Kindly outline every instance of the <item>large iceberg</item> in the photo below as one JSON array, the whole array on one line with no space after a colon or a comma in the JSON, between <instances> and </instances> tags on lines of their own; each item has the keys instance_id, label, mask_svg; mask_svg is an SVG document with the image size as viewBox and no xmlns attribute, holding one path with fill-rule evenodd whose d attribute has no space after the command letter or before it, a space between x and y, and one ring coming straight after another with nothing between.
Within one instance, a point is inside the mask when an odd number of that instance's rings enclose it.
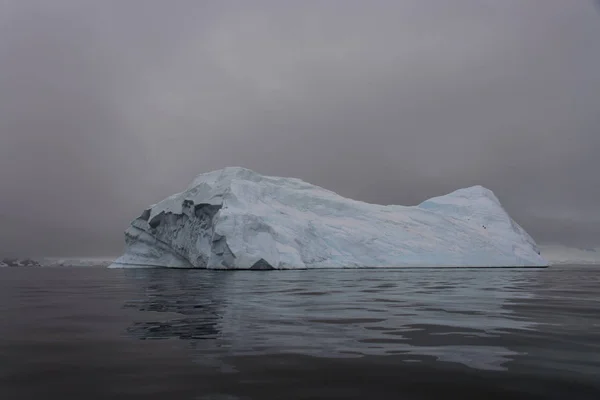
<instances>
[{"instance_id":1,"label":"large iceberg","mask_svg":"<svg viewBox=\"0 0 600 400\"><path fill-rule=\"evenodd\" d=\"M534 241L505 211L493 192L480 186L461 189L447 195L430 199L417 206L377 205L345 198L333 192L298 179L266 176L244 168L230 167L199 175L185 191L169 197L145 210L126 231L126 251L110 267L162 267L230 269L378 268L416 266L451 266L474 267L507 266L547 266Z\"/></svg>"}]
</instances>

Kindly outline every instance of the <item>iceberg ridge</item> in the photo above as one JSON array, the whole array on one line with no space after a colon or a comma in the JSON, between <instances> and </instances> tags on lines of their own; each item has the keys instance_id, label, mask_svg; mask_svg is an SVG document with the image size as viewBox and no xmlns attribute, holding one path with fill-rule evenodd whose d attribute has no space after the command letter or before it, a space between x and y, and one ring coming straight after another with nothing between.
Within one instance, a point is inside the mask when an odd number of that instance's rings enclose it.
<instances>
[{"instance_id":1,"label":"iceberg ridge","mask_svg":"<svg viewBox=\"0 0 600 400\"><path fill-rule=\"evenodd\" d=\"M199 175L185 191L171 196L145 210L126 230L126 253L112 263L111 267L153 267L235 269L350 268L370 267L439 266L489 267L494 266L547 266L534 241L505 211L493 192L481 186L467 188L427 200L417 206L377 205L345 198L333 192L298 179L264 176L245 168L230 167Z\"/></svg>"}]
</instances>

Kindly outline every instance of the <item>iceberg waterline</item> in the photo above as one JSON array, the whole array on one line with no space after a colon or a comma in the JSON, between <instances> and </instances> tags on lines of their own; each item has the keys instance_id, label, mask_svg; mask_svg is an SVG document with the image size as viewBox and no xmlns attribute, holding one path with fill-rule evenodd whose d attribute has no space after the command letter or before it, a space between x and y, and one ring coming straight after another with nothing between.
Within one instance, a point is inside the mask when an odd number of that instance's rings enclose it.
<instances>
[{"instance_id":1,"label":"iceberg waterline","mask_svg":"<svg viewBox=\"0 0 600 400\"><path fill-rule=\"evenodd\" d=\"M244 168L230 167L199 175L185 191L171 196L145 210L127 229L125 253L113 263L110 267L153 267L233 269L358 268L362 267L445 266L485 267L500 266L548 266L534 241L505 211L496 197L490 190L480 186L461 189L446 195L430 199L417 206L377 205L345 198L333 192L298 179L266 176Z\"/></svg>"}]
</instances>

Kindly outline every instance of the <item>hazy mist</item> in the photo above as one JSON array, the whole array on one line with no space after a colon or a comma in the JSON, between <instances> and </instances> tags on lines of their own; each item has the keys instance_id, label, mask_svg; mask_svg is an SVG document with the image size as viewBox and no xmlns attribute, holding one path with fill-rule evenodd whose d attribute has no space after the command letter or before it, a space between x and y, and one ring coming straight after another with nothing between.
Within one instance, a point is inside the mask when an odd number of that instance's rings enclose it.
<instances>
[{"instance_id":1,"label":"hazy mist","mask_svg":"<svg viewBox=\"0 0 600 400\"><path fill-rule=\"evenodd\" d=\"M510 214L541 243L556 242L587 247L600 242L600 13L591 0L446 0L332 1L62 0L0 0L0 254L37 255L117 255L123 247L123 229L147 206L183 189L195 175L230 165L243 166L265 174L297 177L353 198L376 203L415 204L427 198L477 183L494 190Z\"/></svg>"}]
</instances>

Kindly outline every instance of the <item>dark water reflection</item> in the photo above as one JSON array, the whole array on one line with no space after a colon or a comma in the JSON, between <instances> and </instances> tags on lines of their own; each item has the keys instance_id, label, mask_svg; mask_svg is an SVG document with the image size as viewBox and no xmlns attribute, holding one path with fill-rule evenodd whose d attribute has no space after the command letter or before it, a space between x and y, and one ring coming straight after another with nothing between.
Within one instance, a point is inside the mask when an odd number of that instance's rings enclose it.
<instances>
[{"instance_id":1,"label":"dark water reflection","mask_svg":"<svg viewBox=\"0 0 600 400\"><path fill-rule=\"evenodd\" d=\"M418 399L447 398L600 399L600 267L569 266L545 269L359 270L216 272L196 270L110 270L103 268L0 268L0 399L76 398L81 399L298 399L317 398Z\"/></svg>"},{"instance_id":2,"label":"dark water reflection","mask_svg":"<svg viewBox=\"0 0 600 400\"><path fill-rule=\"evenodd\" d=\"M158 311L155 319L134 324L129 329L130 334L141 339L185 339L197 351L198 361L203 363L226 356L292 353L325 357L348 357L393 355L401 356L405 362L444 361L484 370L504 370L523 367L594 375L600 373L600 301L597 295L600 288L599 273L576 269L541 270L492 269L414 270L375 271L371 270L257 272L234 272L143 270L129 270L125 275L140 288L140 297L126 304L142 311Z\"/></svg>"}]
</instances>

